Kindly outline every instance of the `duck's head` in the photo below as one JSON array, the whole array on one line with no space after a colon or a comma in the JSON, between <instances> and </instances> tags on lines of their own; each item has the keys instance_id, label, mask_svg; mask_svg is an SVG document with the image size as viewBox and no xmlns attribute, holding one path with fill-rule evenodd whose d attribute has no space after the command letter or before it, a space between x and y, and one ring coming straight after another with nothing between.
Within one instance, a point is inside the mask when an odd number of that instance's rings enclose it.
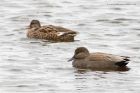
<instances>
[{"instance_id":1,"label":"duck's head","mask_svg":"<svg viewBox=\"0 0 140 93\"><path fill-rule=\"evenodd\" d=\"M89 53L88 49L84 47L79 47L75 49L75 55L79 54L80 53Z\"/></svg>"},{"instance_id":2,"label":"duck's head","mask_svg":"<svg viewBox=\"0 0 140 93\"><path fill-rule=\"evenodd\" d=\"M41 26L39 21L37 20L32 20L30 24L30 28L40 28Z\"/></svg>"},{"instance_id":3,"label":"duck's head","mask_svg":"<svg viewBox=\"0 0 140 93\"><path fill-rule=\"evenodd\" d=\"M75 59L82 59L88 56L89 54L89 52L87 48L83 47L79 47L75 49L75 51L74 56L70 59L67 61L71 61Z\"/></svg>"}]
</instances>

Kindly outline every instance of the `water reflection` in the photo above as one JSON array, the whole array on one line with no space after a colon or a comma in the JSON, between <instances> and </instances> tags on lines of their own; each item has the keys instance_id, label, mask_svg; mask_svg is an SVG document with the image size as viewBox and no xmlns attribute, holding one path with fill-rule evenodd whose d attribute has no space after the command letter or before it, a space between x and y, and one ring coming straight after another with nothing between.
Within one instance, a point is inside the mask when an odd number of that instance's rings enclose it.
<instances>
[{"instance_id":1,"label":"water reflection","mask_svg":"<svg viewBox=\"0 0 140 93\"><path fill-rule=\"evenodd\" d=\"M119 72L129 71L130 69L130 68L126 66L126 67L119 68L111 69L93 69L95 68L91 69L76 69L76 73L83 74L89 71L99 71L108 72L121 71Z\"/></svg>"}]
</instances>

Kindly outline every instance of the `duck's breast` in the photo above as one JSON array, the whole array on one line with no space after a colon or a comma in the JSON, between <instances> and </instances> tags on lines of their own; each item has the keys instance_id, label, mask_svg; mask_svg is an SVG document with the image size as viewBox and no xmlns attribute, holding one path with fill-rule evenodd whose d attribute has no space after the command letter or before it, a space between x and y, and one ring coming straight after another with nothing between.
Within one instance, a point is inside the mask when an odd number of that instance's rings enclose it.
<instances>
[{"instance_id":1,"label":"duck's breast","mask_svg":"<svg viewBox=\"0 0 140 93\"><path fill-rule=\"evenodd\" d=\"M38 29L39 30L30 29L29 31L28 29L27 36L29 38L41 39L45 39L46 37L46 33L42 32Z\"/></svg>"},{"instance_id":2,"label":"duck's breast","mask_svg":"<svg viewBox=\"0 0 140 93\"><path fill-rule=\"evenodd\" d=\"M87 68L87 64L85 59L75 59L72 63L73 67L82 68Z\"/></svg>"}]
</instances>

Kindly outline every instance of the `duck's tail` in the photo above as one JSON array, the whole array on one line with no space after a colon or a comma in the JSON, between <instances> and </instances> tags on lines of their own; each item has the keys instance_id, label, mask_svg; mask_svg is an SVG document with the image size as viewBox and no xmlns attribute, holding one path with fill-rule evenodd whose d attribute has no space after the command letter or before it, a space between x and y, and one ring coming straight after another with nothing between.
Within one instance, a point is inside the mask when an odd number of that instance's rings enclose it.
<instances>
[{"instance_id":1,"label":"duck's tail","mask_svg":"<svg viewBox=\"0 0 140 93\"><path fill-rule=\"evenodd\" d=\"M74 32L66 32L61 35L62 36L68 36L66 35L76 36L76 33Z\"/></svg>"},{"instance_id":2,"label":"duck's tail","mask_svg":"<svg viewBox=\"0 0 140 93\"><path fill-rule=\"evenodd\" d=\"M131 60L129 58L131 57L122 56L123 58L123 60L119 62L117 62L114 64L120 67L123 67L127 65L129 62L127 62Z\"/></svg>"}]
</instances>

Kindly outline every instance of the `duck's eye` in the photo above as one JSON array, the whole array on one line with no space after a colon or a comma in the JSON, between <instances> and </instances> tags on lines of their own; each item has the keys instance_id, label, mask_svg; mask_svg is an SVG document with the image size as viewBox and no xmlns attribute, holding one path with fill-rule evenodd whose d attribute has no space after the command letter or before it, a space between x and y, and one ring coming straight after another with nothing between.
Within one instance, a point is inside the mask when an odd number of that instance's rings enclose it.
<instances>
[{"instance_id":1,"label":"duck's eye","mask_svg":"<svg viewBox=\"0 0 140 93\"><path fill-rule=\"evenodd\" d=\"M31 24L35 24L37 23L33 23Z\"/></svg>"}]
</instances>

